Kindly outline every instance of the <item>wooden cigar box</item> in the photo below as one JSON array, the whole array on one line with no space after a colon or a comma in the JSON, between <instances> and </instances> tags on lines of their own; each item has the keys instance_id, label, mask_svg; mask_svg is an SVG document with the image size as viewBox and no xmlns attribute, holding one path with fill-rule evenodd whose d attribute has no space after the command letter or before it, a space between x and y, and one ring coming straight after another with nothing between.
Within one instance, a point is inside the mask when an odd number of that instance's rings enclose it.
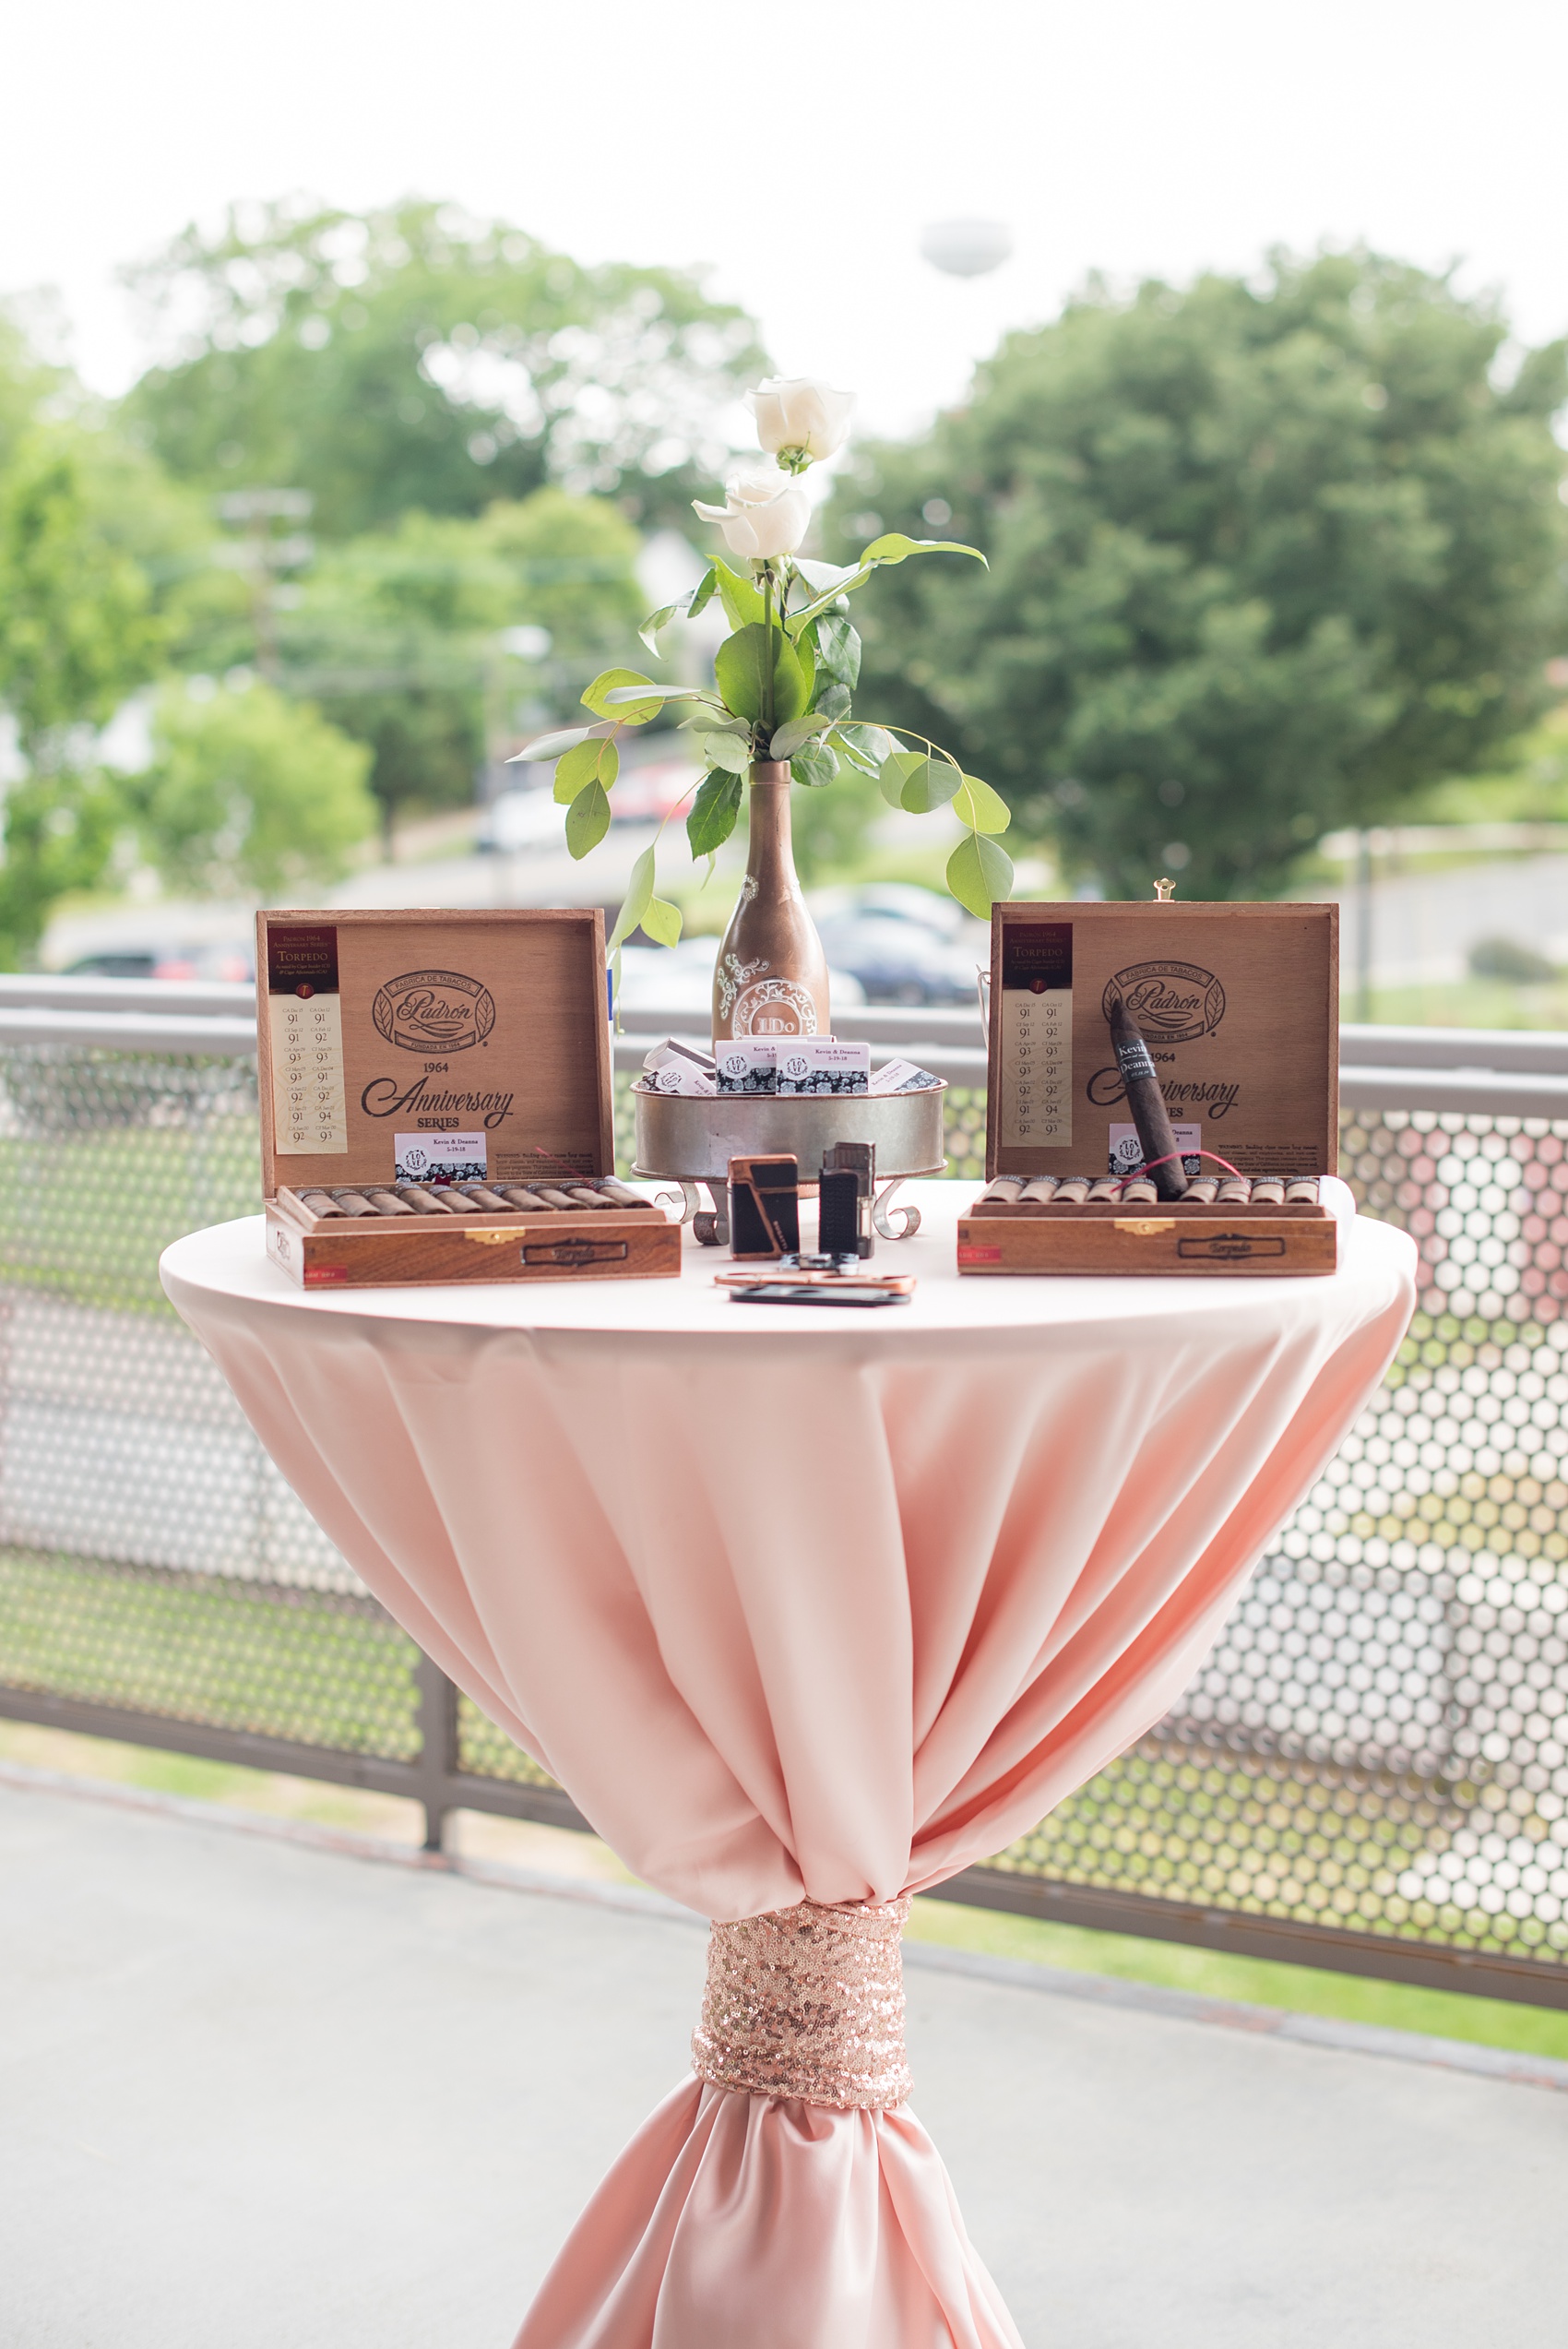
<instances>
[{"instance_id":1,"label":"wooden cigar box","mask_svg":"<svg viewBox=\"0 0 1568 2349\"><path fill-rule=\"evenodd\" d=\"M1129 1007L1147 1044L1189 1175L1219 1174L1218 1159L1248 1177L1332 1175L1337 1167L1337 906L1329 904L1017 902L993 908L986 1175L1133 1175L1142 1158L1109 1029L1110 1010L1119 996ZM961 1274L1152 1274L1189 1277L1326 1275L1337 1265L1337 1222L1326 1204L1113 1201L1075 1204L979 1201L959 1222L957 1263Z\"/></svg>"},{"instance_id":2,"label":"wooden cigar box","mask_svg":"<svg viewBox=\"0 0 1568 2349\"><path fill-rule=\"evenodd\" d=\"M266 911L257 916L258 1064L267 1255L302 1286L338 1287L679 1276L682 1233L657 1206L601 1188L613 1174L610 1046L602 914L593 911ZM541 1186L564 1200L579 1186L600 1202L557 1204L529 1191L527 1202L458 1209L473 1186ZM378 1191L406 1211L350 1214L342 1205Z\"/></svg>"}]
</instances>

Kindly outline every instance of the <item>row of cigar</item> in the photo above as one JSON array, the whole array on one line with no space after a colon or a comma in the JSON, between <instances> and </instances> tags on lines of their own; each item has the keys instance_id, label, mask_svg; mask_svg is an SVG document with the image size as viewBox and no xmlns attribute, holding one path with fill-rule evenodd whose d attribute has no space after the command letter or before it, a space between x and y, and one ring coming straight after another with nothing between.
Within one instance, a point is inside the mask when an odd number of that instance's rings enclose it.
<instances>
[{"instance_id":1,"label":"row of cigar","mask_svg":"<svg viewBox=\"0 0 1568 2349\"><path fill-rule=\"evenodd\" d=\"M1148 1204L1156 1202L1159 1196L1152 1175L1126 1177L1075 1175L1063 1178L1003 1176L992 1182L980 1204L1018 1205ZM1320 1199L1318 1176L1201 1175L1187 1184L1178 1203L1228 1207L1248 1205L1317 1205Z\"/></svg>"},{"instance_id":2,"label":"row of cigar","mask_svg":"<svg viewBox=\"0 0 1568 2349\"><path fill-rule=\"evenodd\" d=\"M611 1209L647 1209L651 1203L614 1178L564 1178L559 1182L525 1185L500 1182L491 1185L470 1182L435 1186L404 1182L383 1186L301 1188L295 1196L315 1217L391 1217L560 1212Z\"/></svg>"}]
</instances>

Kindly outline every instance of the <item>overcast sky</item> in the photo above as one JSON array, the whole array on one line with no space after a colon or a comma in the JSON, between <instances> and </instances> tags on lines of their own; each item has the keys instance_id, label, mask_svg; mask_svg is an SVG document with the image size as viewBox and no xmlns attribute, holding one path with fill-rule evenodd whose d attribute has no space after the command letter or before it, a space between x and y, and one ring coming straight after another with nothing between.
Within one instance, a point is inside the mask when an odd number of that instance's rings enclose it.
<instances>
[{"instance_id":1,"label":"overcast sky","mask_svg":"<svg viewBox=\"0 0 1568 2349\"><path fill-rule=\"evenodd\" d=\"M712 289L749 305L784 371L818 373L859 392L867 425L902 431L961 392L971 365L1006 328L1045 319L1091 268L1121 280L1253 267L1265 248L1360 239L1502 291L1520 333L1538 340L1568 328L1568 217L1562 168L1568 101L1568 8L1556 0L797 0L787 7L708 0L52 0L7 14L0 148L0 290L58 288L80 367L103 390L121 389L146 358L114 269L232 200L303 190L356 209L416 191L505 216L577 256L707 265ZM1007 221L1016 256L990 279L942 280L918 256L921 227L958 212Z\"/></svg>"}]
</instances>

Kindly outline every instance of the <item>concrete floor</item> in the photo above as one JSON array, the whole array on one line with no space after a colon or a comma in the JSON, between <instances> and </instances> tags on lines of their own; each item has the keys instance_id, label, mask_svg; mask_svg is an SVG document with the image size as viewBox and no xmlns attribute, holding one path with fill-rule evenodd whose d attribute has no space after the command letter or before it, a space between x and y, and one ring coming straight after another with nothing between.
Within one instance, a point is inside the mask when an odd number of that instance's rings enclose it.
<instances>
[{"instance_id":1,"label":"concrete floor","mask_svg":"<svg viewBox=\"0 0 1568 2349\"><path fill-rule=\"evenodd\" d=\"M0 2342L13 2349L505 2349L534 2283L596 2177L654 2101L681 2075L704 1961L701 1929L587 1887L577 1900L522 1892L172 1815L12 1784L0 1787ZM1490 2349L1562 2338L1567 2281L1568 2094L1083 2000L916 1961L908 1970L917 2108L944 2149L971 2229L1033 2349Z\"/></svg>"}]
</instances>

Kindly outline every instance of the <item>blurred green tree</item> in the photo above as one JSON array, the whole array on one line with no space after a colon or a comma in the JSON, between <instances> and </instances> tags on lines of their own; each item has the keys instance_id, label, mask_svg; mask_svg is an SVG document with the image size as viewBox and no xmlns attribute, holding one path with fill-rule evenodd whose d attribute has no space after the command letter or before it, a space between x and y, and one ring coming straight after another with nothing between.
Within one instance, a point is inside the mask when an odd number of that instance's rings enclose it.
<instances>
[{"instance_id":1,"label":"blurred green tree","mask_svg":"<svg viewBox=\"0 0 1568 2349\"><path fill-rule=\"evenodd\" d=\"M366 784L372 752L329 723L308 703L292 700L258 679L242 688L196 691L182 681L164 687L153 714L153 765L125 785L144 853L168 883L219 894L255 890L267 897L290 887L336 878L351 849L374 831L377 811Z\"/></svg>"},{"instance_id":2,"label":"blurred green tree","mask_svg":"<svg viewBox=\"0 0 1568 2349\"><path fill-rule=\"evenodd\" d=\"M363 215L279 204L233 209L215 238L191 228L130 278L147 305L178 340L180 356L145 375L125 401L125 420L177 477L214 491L256 484L308 490L318 532L341 539L392 524L407 511L473 516L497 498L519 499L551 481L576 493L616 495L636 519L689 518L686 503L719 461L712 418L765 364L751 321L735 306L709 301L689 273L614 265L586 268L503 222L469 219L453 207L413 201Z\"/></svg>"},{"instance_id":3,"label":"blurred green tree","mask_svg":"<svg viewBox=\"0 0 1568 2349\"><path fill-rule=\"evenodd\" d=\"M380 805L386 852L400 810L468 805L486 754L511 748L532 704L539 723L552 708L566 708L634 629L647 602L637 584L638 531L611 502L545 487L523 501L498 501L476 519L408 514L395 529L327 547L276 623L281 683L325 704L337 724L373 750L370 786Z\"/></svg>"},{"instance_id":4,"label":"blurred green tree","mask_svg":"<svg viewBox=\"0 0 1568 2349\"><path fill-rule=\"evenodd\" d=\"M0 886L0 963L14 968L34 953L51 906L66 891L94 886L106 867L124 811L119 787L95 763L96 733L124 698L153 674L163 654L167 630L155 612L151 580L91 498L92 450L81 434L66 426L35 427L17 440L0 480L0 700L11 716L26 771L6 790Z\"/></svg>"},{"instance_id":5,"label":"blurred green tree","mask_svg":"<svg viewBox=\"0 0 1568 2349\"><path fill-rule=\"evenodd\" d=\"M1183 291L1151 282L1125 300L1093 286L1048 328L1010 337L977 376L971 399L916 447L870 448L839 489L830 526L846 553L874 525L969 541L990 556L983 583L932 564L894 571L867 621L861 702L875 714L952 733L1006 793L1024 830L1055 833L1070 866L1118 896L1144 897L1154 875L1178 873L1184 897L1264 895L1283 886L1301 852L1328 829L1380 821L1428 784L1481 769L1548 698L1543 664L1564 640L1562 463L1550 422L1568 396L1564 345L1555 342L1506 364L1507 326L1491 301L1461 299L1446 278L1360 251L1299 261L1277 254L1261 281L1206 276Z\"/></svg>"}]
</instances>

